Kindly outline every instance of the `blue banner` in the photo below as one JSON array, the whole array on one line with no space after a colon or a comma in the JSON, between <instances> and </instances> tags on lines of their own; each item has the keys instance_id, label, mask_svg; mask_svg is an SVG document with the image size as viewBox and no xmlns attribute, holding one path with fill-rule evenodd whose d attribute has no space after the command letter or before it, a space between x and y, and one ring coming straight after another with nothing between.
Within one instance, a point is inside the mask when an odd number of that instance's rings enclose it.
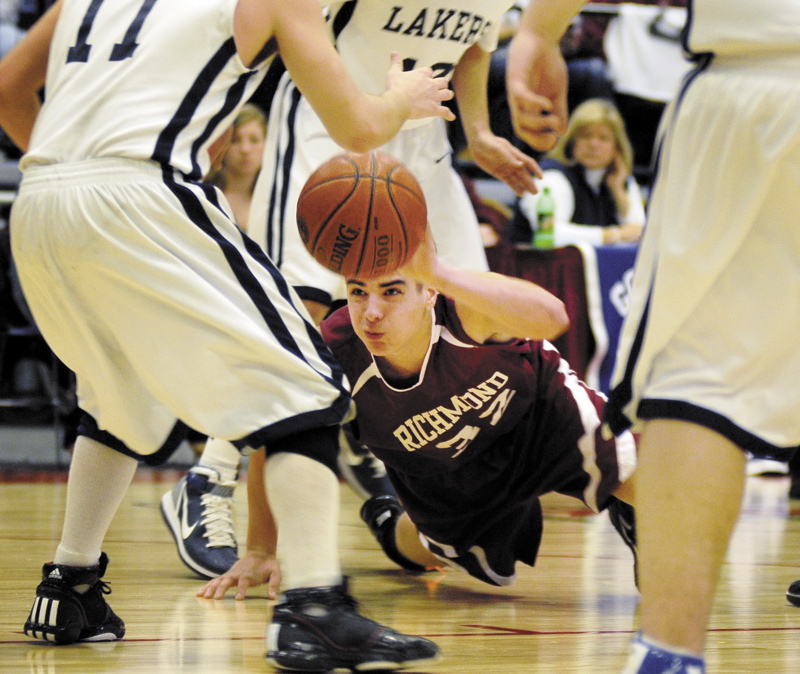
<instances>
[{"instance_id":1,"label":"blue banner","mask_svg":"<svg viewBox=\"0 0 800 674\"><path fill-rule=\"evenodd\" d=\"M614 245L596 247L597 272L603 317L608 339L607 349L599 369L599 389L605 393L609 393L621 327L628 310L633 276L635 259L638 245Z\"/></svg>"}]
</instances>

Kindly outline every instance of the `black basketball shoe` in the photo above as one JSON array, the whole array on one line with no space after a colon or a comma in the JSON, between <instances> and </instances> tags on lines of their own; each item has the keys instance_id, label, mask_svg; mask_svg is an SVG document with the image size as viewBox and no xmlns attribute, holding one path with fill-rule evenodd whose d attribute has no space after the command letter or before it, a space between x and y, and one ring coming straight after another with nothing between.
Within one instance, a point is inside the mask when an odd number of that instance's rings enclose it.
<instances>
[{"instance_id":1,"label":"black basketball shoe","mask_svg":"<svg viewBox=\"0 0 800 674\"><path fill-rule=\"evenodd\" d=\"M325 672L338 668L354 671L391 671L403 668L430 664L439 659L439 649L433 642L421 637L405 635L375 622L359 614L356 601L348 594L346 584L331 587L294 589L287 591L280 596L267 631L267 661L278 669L306 672Z\"/></svg>"},{"instance_id":2,"label":"black basketball shoe","mask_svg":"<svg viewBox=\"0 0 800 674\"><path fill-rule=\"evenodd\" d=\"M622 539L632 552L634 559L634 581L638 589L638 563L637 542L635 510L632 506L614 497L608 508L609 517L612 524Z\"/></svg>"},{"instance_id":3,"label":"black basketball shoe","mask_svg":"<svg viewBox=\"0 0 800 674\"><path fill-rule=\"evenodd\" d=\"M121 639L125 633L125 625L106 602L103 595L111 593L109 585L101 580L105 573L108 563L107 555L102 553L98 564L90 567L74 567L50 563L43 566L43 580L37 587L35 600L29 616L24 626L24 633L32 638L66 644L82 641L100 642Z\"/></svg>"}]
</instances>

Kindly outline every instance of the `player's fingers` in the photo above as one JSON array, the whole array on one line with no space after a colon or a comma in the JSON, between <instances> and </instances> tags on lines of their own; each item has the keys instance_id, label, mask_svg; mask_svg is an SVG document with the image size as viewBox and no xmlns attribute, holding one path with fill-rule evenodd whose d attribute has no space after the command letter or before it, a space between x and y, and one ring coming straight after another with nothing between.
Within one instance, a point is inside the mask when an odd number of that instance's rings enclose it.
<instances>
[{"instance_id":1,"label":"player's fingers","mask_svg":"<svg viewBox=\"0 0 800 674\"><path fill-rule=\"evenodd\" d=\"M212 598L216 589L219 580L218 578L210 581L199 590L196 594L197 597L206 598Z\"/></svg>"},{"instance_id":2,"label":"player's fingers","mask_svg":"<svg viewBox=\"0 0 800 674\"><path fill-rule=\"evenodd\" d=\"M543 177L542 171L538 163L531 157L515 148L514 150L518 155L526 171L539 179Z\"/></svg>"},{"instance_id":3,"label":"player's fingers","mask_svg":"<svg viewBox=\"0 0 800 674\"><path fill-rule=\"evenodd\" d=\"M447 121L452 121L456 120L456 116L451 109L446 106L439 106L439 116L440 116Z\"/></svg>"},{"instance_id":4,"label":"player's fingers","mask_svg":"<svg viewBox=\"0 0 800 674\"><path fill-rule=\"evenodd\" d=\"M504 180L509 186L518 196L522 196L526 192L536 193L537 189L536 184L531 175L525 167L520 170L514 171L505 176Z\"/></svg>"},{"instance_id":5,"label":"player's fingers","mask_svg":"<svg viewBox=\"0 0 800 674\"><path fill-rule=\"evenodd\" d=\"M552 133L556 135L560 135L563 129L563 123L556 115L545 112L538 112L533 111L525 113L518 113L516 117L517 121L528 131L536 133Z\"/></svg>"},{"instance_id":6,"label":"player's fingers","mask_svg":"<svg viewBox=\"0 0 800 674\"><path fill-rule=\"evenodd\" d=\"M483 165L484 170L489 169L489 173L503 181L519 196L528 191L536 192L536 186L531 173L533 168L538 170L538 165L523 153L505 141L499 145L501 152L498 156L501 158L491 167L487 164Z\"/></svg>"},{"instance_id":7,"label":"player's fingers","mask_svg":"<svg viewBox=\"0 0 800 674\"><path fill-rule=\"evenodd\" d=\"M447 81L443 78L439 77L440 78L434 78L434 81L442 92L443 96L442 100L451 100L454 96L454 90L450 89Z\"/></svg>"},{"instance_id":8,"label":"player's fingers","mask_svg":"<svg viewBox=\"0 0 800 674\"><path fill-rule=\"evenodd\" d=\"M543 127L526 124L520 124L515 127L516 134L525 142L537 151L545 152L551 150L555 145L560 135L548 127Z\"/></svg>"},{"instance_id":9,"label":"player's fingers","mask_svg":"<svg viewBox=\"0 0 800 674\"><path fill-rule=\"evenodd\" d=\"M196 596L202 598L210 598L213 594L213 590L210 590L210 584L206 584L204 587L197 591Z\"/></svg>"},{"instance_id":10,"label":"player's fingers","mask_svg":"<svg viewBox=\"0 0 800 674\"><path fill-rule=\"evenodd\" d=\"M509 98L513 109L522 114L532 114L537 115L554 113L554 104L549 98L535 94L525 87L516 87L509 84Z\"/></svg>"},{"instance_id":11,"label":"player's fingers","mask_svg":"<svg viewBox=\"0 0 800 674\"><path fill-rule=\"evenodd\" d=\"M247 591L251 584L246 576L239 579L239 580L235 597L236 600L242 600L246 597Z\"/></svg>"},{"instance_id":12,"label":"player's fingers","mask_svg":"<svg viewBox=\"0 0 800 674\"><path fill-rule=\"evenodd\" d=\"M558 106L554 106L548 98L528 94L513 97L510 109L514 128L519 137L537 150L550 150L565 129L566 123Z\"/></svg>"},{"instance_id":13,"label":"player's fingers","mask_svg":"<svg viewBox=\"0 0 800 674\"><path fill-rule=\"evenodd\" d=\"M223 599L228 589L234 584L233 580L226 578L220 578L213 596L214 599L219 600Z\"/></svg>"},{"instance_id":14,"label":"player's fingers","mask_svg":"<svg viewBox=\"0 0 800 674\"><path fill-rule=\"evenodd\" d=\"M454 96L453 90L448 87L448 83L442 78L434 78L432 81L436 87L438 100L442 102L452 99Z\"/></svg>"},{"instance_id":15,"label":"player's fingers","mask_svg":"<svg viewBox=\"0 0 800 674\"><path fill-rule=\"evenodd\" d=\"M276 599L278 595L282 578L282 575L279 567L277 567L271 571L268 582L268 595L270 599Z\"/></svg>"},{"instance_id":16,"label":"player's fingers","mask_svg":"<svg viewBox=\"0 0 800 674\"><path fill-rule=\"evenodd\" d=\"M523 175L517 179L518 194L521 196L526 192L535 193L538 191L536 184L531 174L526 171Z\"/></svg>"}]
</instances>

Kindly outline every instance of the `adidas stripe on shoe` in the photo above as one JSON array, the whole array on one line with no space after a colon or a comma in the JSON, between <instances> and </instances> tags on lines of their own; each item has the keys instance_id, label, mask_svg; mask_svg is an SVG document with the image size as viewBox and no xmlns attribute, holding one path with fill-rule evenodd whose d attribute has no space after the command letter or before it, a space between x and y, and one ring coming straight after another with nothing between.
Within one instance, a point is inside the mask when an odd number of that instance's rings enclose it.
<instances>
[{"instance_id":1,"label":"adidas stripe on shoe","mask_svg":"<svg viewBox=\"0 0 800 674\"><path fill-rule=\"evenodd\" d=\"M121 639L125 633L125 624L113 611L103 597L111 592L109 585L101 580L107 568L108 558L103 552L98 564L91 567L73 567L49 563L43 566L43 580L37 587L35 599L27 621L24 626L24 633L31 638L65 644L81 641L110 641Z\"/></svg>"}]
</instances>

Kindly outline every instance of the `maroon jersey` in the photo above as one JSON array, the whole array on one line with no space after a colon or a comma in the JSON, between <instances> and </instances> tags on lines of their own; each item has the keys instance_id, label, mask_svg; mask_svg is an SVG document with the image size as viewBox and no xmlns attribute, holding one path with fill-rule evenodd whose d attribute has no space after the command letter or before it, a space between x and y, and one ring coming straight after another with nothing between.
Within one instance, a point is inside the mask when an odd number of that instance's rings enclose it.
<instances>
[{"instance_id":1,"label":"maroon jersey","mask_svg":"<svg viewBox=\"0 0 800 674\"><path fill-rule=\"evenodd\" d=\"M369 352L353 331L346 307L337 312L323 324L323 336L343 366L352 386L359 421L360 441L391 466L408 473L423 473L452 471L469 462L514 430L520 419L537 404L539 382L536 361L543 357L558 366L560 357L557 351L545 349L540 342L521 340L505 345L478 345L465 334L451 302L440 297L435 308L435 321L429 354L418 382L406 389L398 389L384 381Z\"/></svg>"},{"instance_id":2,"label":"maroon jersey","mask_svg":"<svg viewBox=\"0 0 800 674\"><path fill-rule=\"evenodd\" d=\"M596 511L604 507L619 483L616 441L603 439L600 429L604 398L580 382L553 346L543 341L518 340L505 344L478 344L464 332L452 301L440 296L434 308L435 319L428 353L417 381L402 389L385 381L367 348L355 334L346 306L322 323L322 335L341 364L351 384L357 413L357 436L384 464L402 502L431 550L486 582L502 585L513 582L515 560L533 564L541 533L540 495L554 490L579 498Z\"/></svg>"}]
</instances>

